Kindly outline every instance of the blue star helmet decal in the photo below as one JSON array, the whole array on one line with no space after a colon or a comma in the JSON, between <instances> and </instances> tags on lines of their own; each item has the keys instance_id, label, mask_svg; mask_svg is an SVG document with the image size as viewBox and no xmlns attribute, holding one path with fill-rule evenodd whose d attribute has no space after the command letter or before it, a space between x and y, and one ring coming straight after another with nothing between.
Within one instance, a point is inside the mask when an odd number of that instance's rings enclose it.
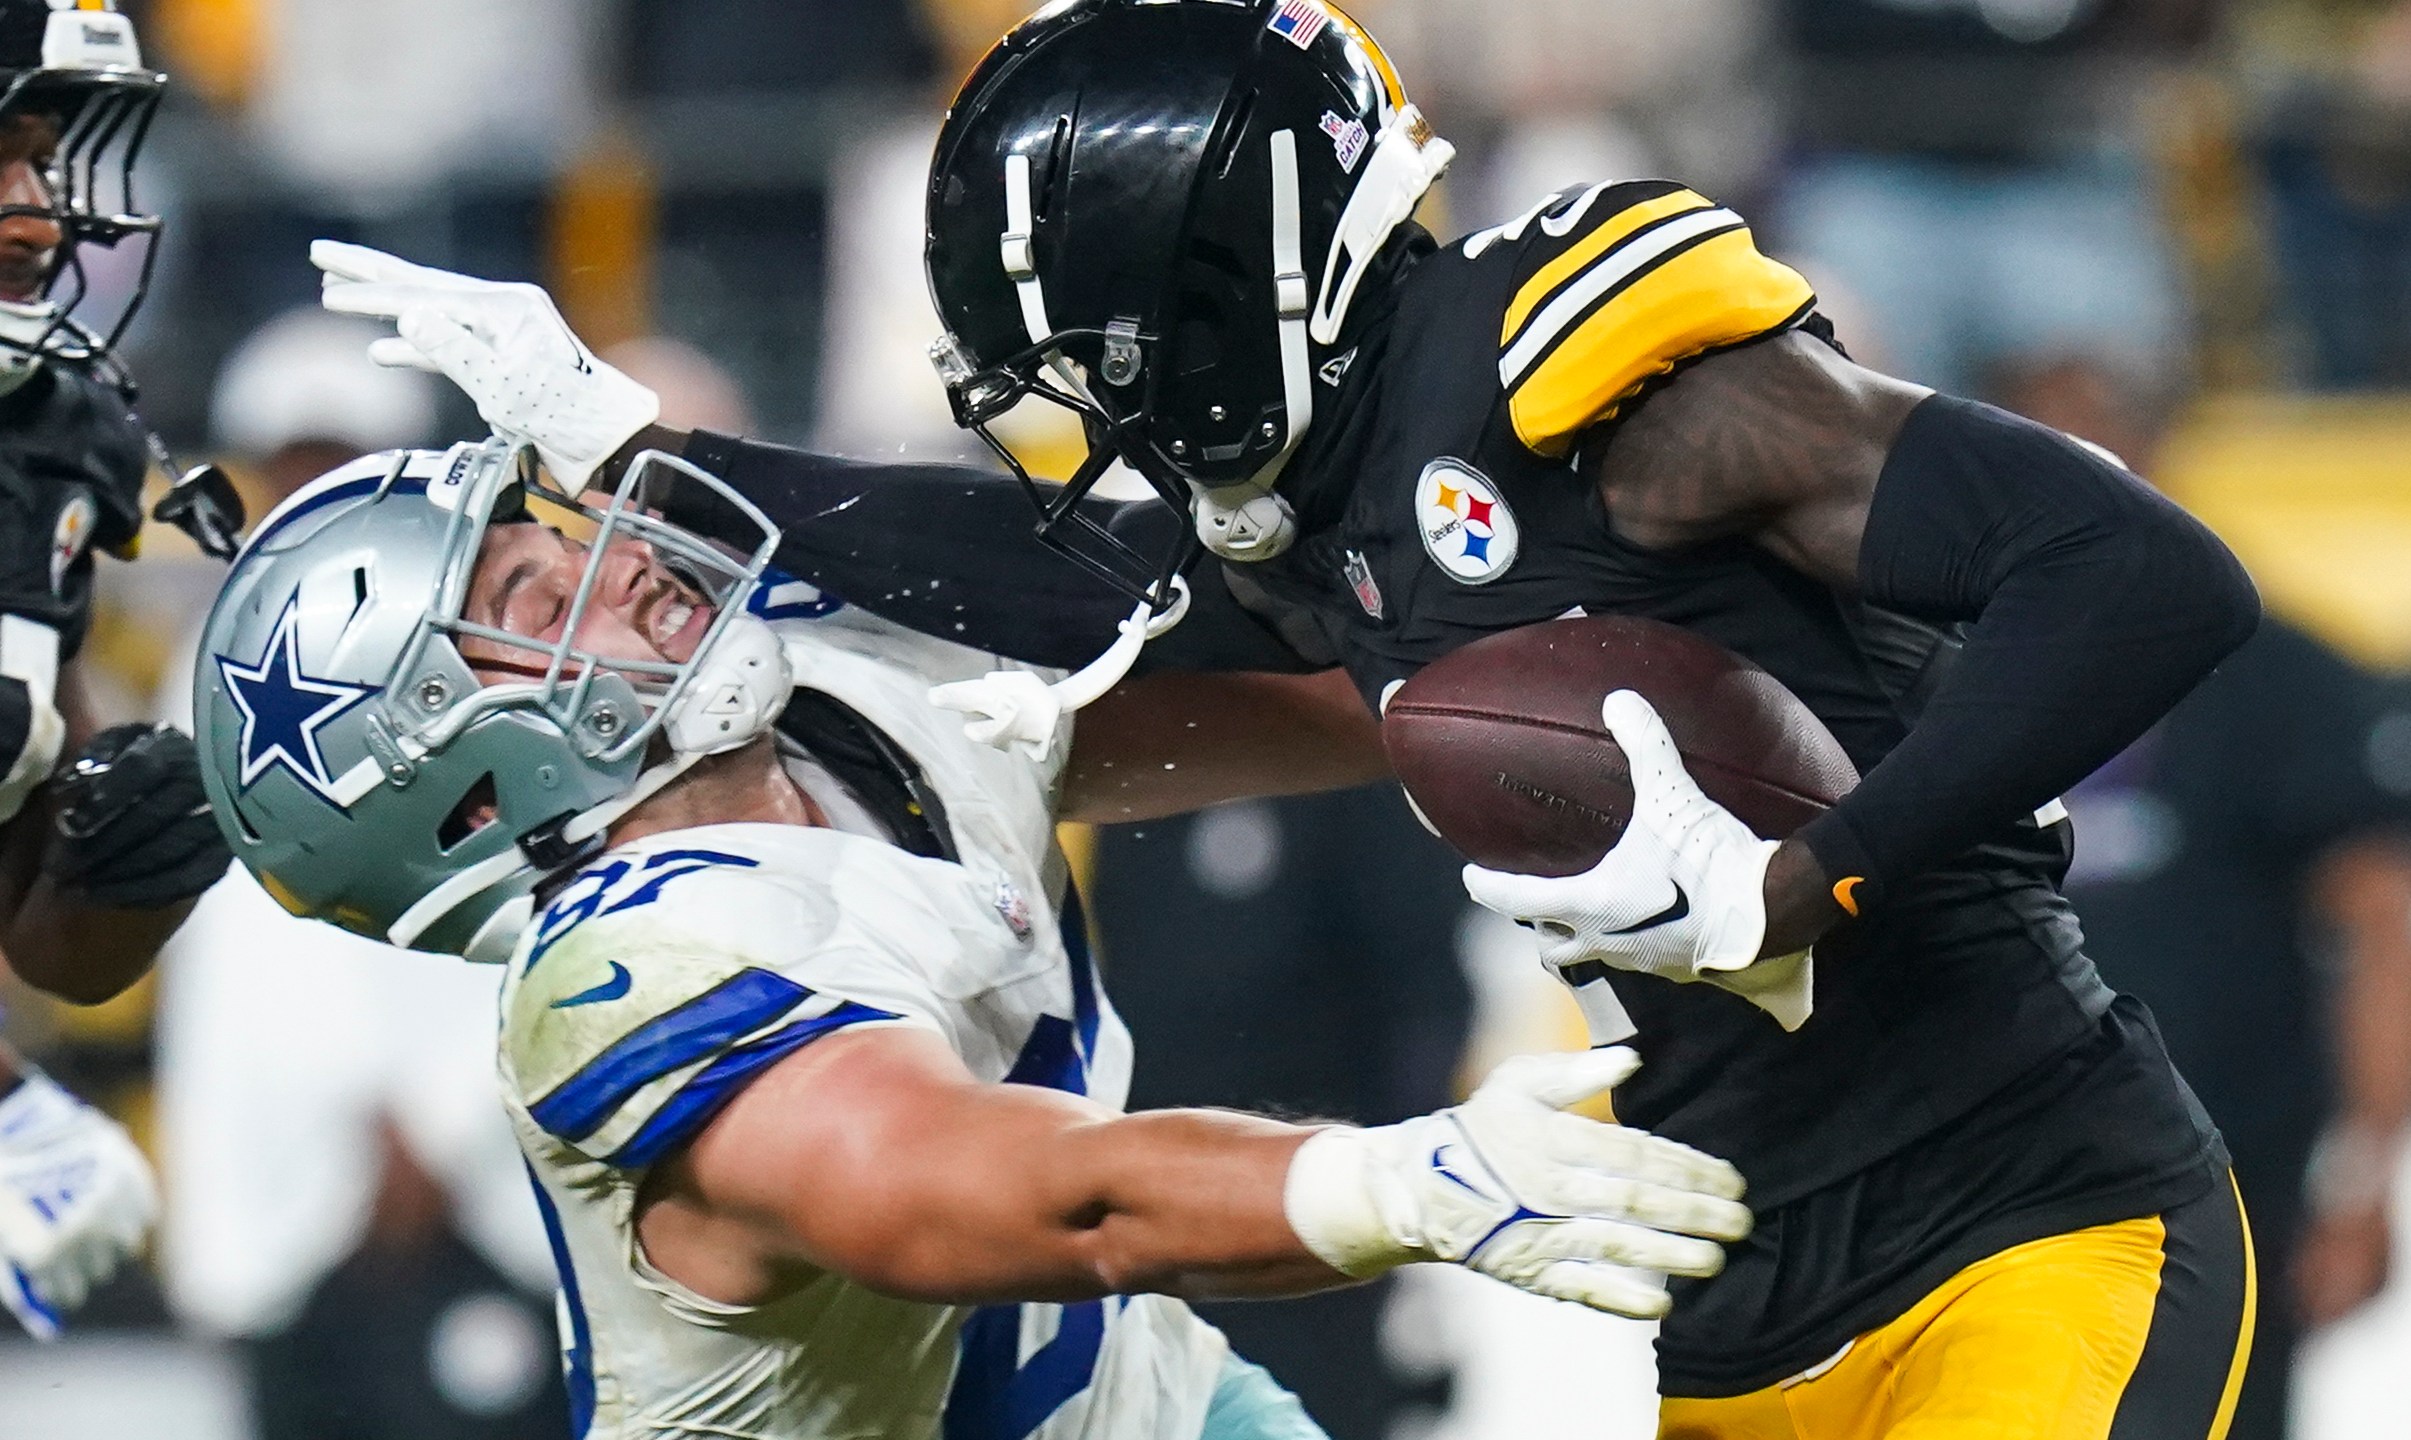
<instances>
[{"instance_id":1,"label":"blue star helmet decal","mask_svg":"<svg viewBox=\"0 0 2411 1440\"><path fill-rule=\"evenodd\" d=\"M242 716L240 785L248 789L271 765L280 764L329 803L341 806L318 743L318 730L362 700L377 693L377 688L306 676L302 672L297 649L297 601L289 600L259 660L247 665L225 655L215 657L233 703Z\"/></svg>"}]
</instances>

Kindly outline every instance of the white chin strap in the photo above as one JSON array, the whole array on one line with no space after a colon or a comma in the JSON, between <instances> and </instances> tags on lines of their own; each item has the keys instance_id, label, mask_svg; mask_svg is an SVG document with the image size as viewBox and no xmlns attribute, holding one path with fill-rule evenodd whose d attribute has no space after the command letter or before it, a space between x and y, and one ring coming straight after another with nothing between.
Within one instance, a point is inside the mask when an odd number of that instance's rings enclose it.
<instances>
[{"instance_id":1,"label":"white chin strap","mask_svg":"<svg viewBox=\"0 0 2411 1440\"><path fill-rule=\"evenodd\" d=\"M1280 449L1247 482L1219 488L1193 484L1195 529L1205 549L1223 560L1242 563L1264 562L1284 554L1297 537L1294 511L1274 487L1312 422L1314 406L1309 335L1312 295L1303 257L1300 187L1295 131L1281 130L1271 136L1273 262L1284 392L1283 439Z\"/></svg>"},{"instance_id":2,"label":"white chin strap","mask_svg":"<svg viewBox=\"0 0 2411 1440\"><path fill-rule=\"evenodd\" d=\"M1433 135L1415 106L1402 107L1375 139L1366 168L1341 215L1324 271L1320 299L1310 303L1303 256L1296 137L1286 129L1272 135L1273 240L1285 401L1285 437L1281 449L1247 483L1219 488L1195 487L1197 532L1206 549L1224 560L1246 563L1271 559L1285 553L1297 535L1294 514L1274 486L1312 423L1314 410L1309 342L1330 347L1339 339L1348 310L1373 260L1454 159L1454 147Z\"/></svg>"},{"instance_id":3,"label":"white chin strap","mask_svg":"<svg viewBox=\"0 0 2411 1440\"><path fill-rule=\"evenodd\" d=\"M600 834L704 758L742 747L774 724L794 686L793 669L776 631L759 617L744 615L733 618L716 640L705 664L693 676L664 720L661 732L673 758L642 771L628 791L573 817L562 827L560 839L572 847ZM458 906L533 869L516 845L448 878L404 912L388 930L389 943L406 948ZM528 914L522 901L512 901L487 920L464 952L465 958L501 960L508 957L509 943L493 954L497 942L513 943ZM519 917L505 927L505 916Z\"/></svg>"}]
</instances>

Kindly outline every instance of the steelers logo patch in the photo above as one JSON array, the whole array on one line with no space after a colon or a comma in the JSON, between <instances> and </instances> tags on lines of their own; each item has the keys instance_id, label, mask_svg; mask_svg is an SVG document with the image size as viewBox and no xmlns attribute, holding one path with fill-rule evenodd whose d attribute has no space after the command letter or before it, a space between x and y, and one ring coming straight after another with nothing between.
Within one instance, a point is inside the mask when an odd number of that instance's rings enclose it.
<instances>
[{"instance_id":1,"label":"steelers logo patch","mask_svg":"<svg viewBox=\"0 0 2411 1440\"><path fill-rule=\"evenodd\" d=\"M1418 528L1427 552L1446 574L1463 584L1478 585L1492 581L1511 567L1517 557L1519 534L1517 524L1495 483L1460 460L1442 457L1428 465L1420 475L1415 496Z\"/></svg>"},{"instance_id":2,"label":"steelers logo patch","mask_svg":"<svg viewBox=\"0 0 2411 1440\"><path fill-rule=\"evenodd\" d=\"M49 579L54 596L63 598L68 573L90 548L98 518L97 506L89 493L79 487L74 490L58 515L49 552Z\"/></svg>"}]
</instances>

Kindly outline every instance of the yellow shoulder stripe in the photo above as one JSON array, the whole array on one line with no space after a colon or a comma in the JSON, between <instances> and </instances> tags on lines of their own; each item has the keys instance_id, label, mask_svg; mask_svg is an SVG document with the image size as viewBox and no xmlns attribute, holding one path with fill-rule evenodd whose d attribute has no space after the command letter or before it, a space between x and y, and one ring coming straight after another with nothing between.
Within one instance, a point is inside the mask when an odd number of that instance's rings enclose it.
<instances>
[{"instance_id":1,"label":"yellow shoulder stripe","mask_svg":"<svg viewBox=\"0 0 2411 1440\"><path fill-rule=\"evenodd\" d=\"M1601 222L1591 233L1542 268L1520 288L1506 314L1500 342L1504 348L1534 313L1569 281L1644 226L1667 217L1712 206L1707 199L1689 190L1680 190L1636 204Z\"/></svg>"},{"instance_id":2,"label":"yellow shoulder stripe","mask_svg":"<svg viewBox=\"0 0 2411 1440\"><path fill-rule=\"evenodd\" d=\"M1748 229L1736 225L1642 266L1593 309L1535 325L1502 362L1501 381L1508 388L1511 419L1519 438L1536 453L1562 456L1584 430L1614 417L1621 406L1650 381L1688 359L1776 331L1800 318L1814 302L1814 292L1798 273L1758 252ZM1568 310L1585 297L1568 295Z\"/></svg>"}]
</instances>

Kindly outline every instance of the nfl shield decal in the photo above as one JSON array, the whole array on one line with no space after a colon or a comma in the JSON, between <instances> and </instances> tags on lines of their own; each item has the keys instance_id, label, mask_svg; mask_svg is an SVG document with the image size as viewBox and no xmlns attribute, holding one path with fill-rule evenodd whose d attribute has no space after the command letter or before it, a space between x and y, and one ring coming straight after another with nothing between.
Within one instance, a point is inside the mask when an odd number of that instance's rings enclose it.
<instances>
[{"instance_id":1,"label":"nfl shield decal","mask_svg":"<svg viewBox=\"0 0 2411 1440\"><path fill-rule=\"evenodd\" d=\"M1415 495L1418 528L1429 556L1453 579L1468 585L1484 584L1504 573L1516 560L1519 536L1517 524L1499 490L1489 479L1459 459L1440 458L1424 468Z\"/></svg>"}]
</instances>

